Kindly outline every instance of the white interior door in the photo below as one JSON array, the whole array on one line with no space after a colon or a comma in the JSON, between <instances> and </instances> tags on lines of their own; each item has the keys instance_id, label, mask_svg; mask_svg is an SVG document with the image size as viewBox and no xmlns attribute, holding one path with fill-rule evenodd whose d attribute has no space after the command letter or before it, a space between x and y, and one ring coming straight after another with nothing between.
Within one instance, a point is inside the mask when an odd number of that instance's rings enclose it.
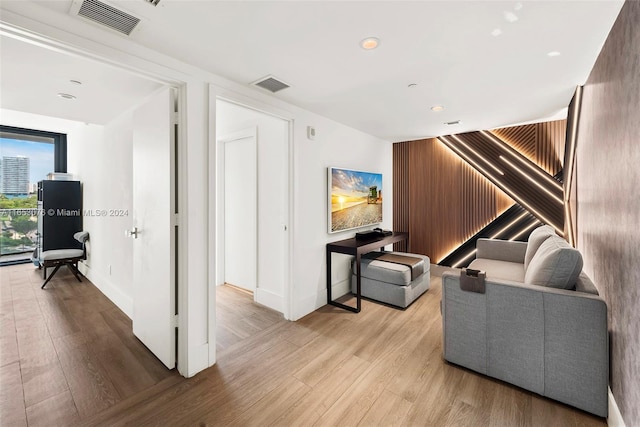
<instances>
[{"instance_id":1,"label":"white interior door","mask_svg":"<svg viewBox=\"0 0 640 427\"><path fill-rule=\"evenodd\" d=\"M173 222L174 214L174 134L174 89L166 88L149 99L134 112L133 123L133 229L138 233L133 235L133 333L169 368L175 367L176 361L175 306L175 234Z\"/></svg>"},{"instance_id":2,"label":"white interior door","mask_svg":"<svg viewBox=\"0 0 640 427\"><path fill-rule=\"evenodd\" d=\"M224 158L224 272L225 282L251 291L255 293L257 282L257 171L256 138L255 134L223 142Z\"/></svg>"}]
</instances>

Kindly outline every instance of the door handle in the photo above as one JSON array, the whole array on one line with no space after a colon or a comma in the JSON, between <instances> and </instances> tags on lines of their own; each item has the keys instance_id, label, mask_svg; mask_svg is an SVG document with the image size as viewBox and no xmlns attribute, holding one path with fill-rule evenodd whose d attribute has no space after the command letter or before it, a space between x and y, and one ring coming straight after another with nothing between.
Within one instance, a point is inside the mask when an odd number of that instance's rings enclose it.
<instances>
[{"instance_id":1,"label":"door handle","mask_svg":"<svg viewBox=\"0 0 640 427\"><path fill-rule=\"evenodd\" d=\"M137 239L137 237L140 232L137 228L138 227L133 227L133 229L131 230L125 230L125 236L130 237L134 239Z\"/></svg>"}]
</instances>

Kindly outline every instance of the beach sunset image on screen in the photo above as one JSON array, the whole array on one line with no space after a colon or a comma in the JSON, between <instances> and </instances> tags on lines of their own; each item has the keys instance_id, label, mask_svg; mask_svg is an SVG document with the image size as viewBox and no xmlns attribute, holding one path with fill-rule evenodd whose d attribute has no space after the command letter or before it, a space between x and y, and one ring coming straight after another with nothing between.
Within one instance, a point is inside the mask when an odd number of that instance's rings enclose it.
<instances>
[{"instance_id":1,"label":"beach sunset image on screen","mask_svg":"<svg viewBox=\"0 0 640 427\"><path fill-rule=\"evenodd\" d=\"M383 199L382 174L378 173L367 172L336 168L329 168L329 232L335 232L364 227L370 225L382 223L382 205Z\"/></svg>"}]
</instances>

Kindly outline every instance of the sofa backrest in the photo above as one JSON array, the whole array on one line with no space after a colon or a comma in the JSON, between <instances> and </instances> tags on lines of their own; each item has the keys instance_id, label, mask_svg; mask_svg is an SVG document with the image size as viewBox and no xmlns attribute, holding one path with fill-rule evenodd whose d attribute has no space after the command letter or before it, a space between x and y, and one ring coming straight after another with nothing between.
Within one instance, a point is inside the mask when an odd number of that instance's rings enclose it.
<instances>
[{"instance_id":1,"label":"sofa backrest","mask_svg":"<svg viewBox=\"0 0 640 427\"><path fill-rule=\"evenodd\" d=\"M583 262L580 252L573 248L562 238L554 234L546 238L540 245L534 255L525 271L525 283L530 284L565 289L574 289L578 278L582 270Z\"/></svg>"},{"instance_id":2,"label":"sofa backrest","mask_svg":"<svg viewBox=\"0 0 640 427\"><path fill-rule=\"evenodd\" d=\"M529 265L535 254L543 242L548 238L556 234L554 229L548 225L543 225L533 230L529 236L526 249L524 261L524 266L525 272Z\"/></svg>"}]
</instances>

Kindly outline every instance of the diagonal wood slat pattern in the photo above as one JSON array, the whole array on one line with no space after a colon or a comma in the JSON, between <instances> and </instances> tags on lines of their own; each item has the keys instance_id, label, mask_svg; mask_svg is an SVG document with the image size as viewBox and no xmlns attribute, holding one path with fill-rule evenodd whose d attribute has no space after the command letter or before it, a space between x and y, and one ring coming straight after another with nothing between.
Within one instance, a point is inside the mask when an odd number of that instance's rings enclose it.
<instances>
[{"instance_id":1,"label":"diagonal wood slat pattern","mask_svg":"<svg viewBox=\"0 0 640 427\"><path fill-rule=\"evenodd\" d=\"M558 233L562 234L564 228L563 195L562 186L550 175L491 133L482 131L437 137L459 155L517 202L528 210L542 222L552 225Z\"/></svg>"},{"instance_id":2,"label":"diagonal wood slat pattern","mask_svg":"<svg viewBox=\"0 0 640 427\"><path fill-rule=\"evenodd\" d=\"M563 168L565 138L566 134L566 120L558 120L549 122L495 129L490 131L495 135L552 176L556 175Z\"/></svg>"},{"instance_id":3,"label":"diagonal wood slat pattern","mask_svg":"<svg viewBox=\"0 0 640 427\"><path fill-rule=\"evenodd\" d=\"M394 231L409 231L408 251L429 255L432 262L436 263L454 250L513 205L513 200L440 142L436 138L397 143L393 147L394 159ZM550 174L555 175L562 167L562 157L564 152L566 120L491 130L491 132Z\"/></svg>"}]
</instances>

